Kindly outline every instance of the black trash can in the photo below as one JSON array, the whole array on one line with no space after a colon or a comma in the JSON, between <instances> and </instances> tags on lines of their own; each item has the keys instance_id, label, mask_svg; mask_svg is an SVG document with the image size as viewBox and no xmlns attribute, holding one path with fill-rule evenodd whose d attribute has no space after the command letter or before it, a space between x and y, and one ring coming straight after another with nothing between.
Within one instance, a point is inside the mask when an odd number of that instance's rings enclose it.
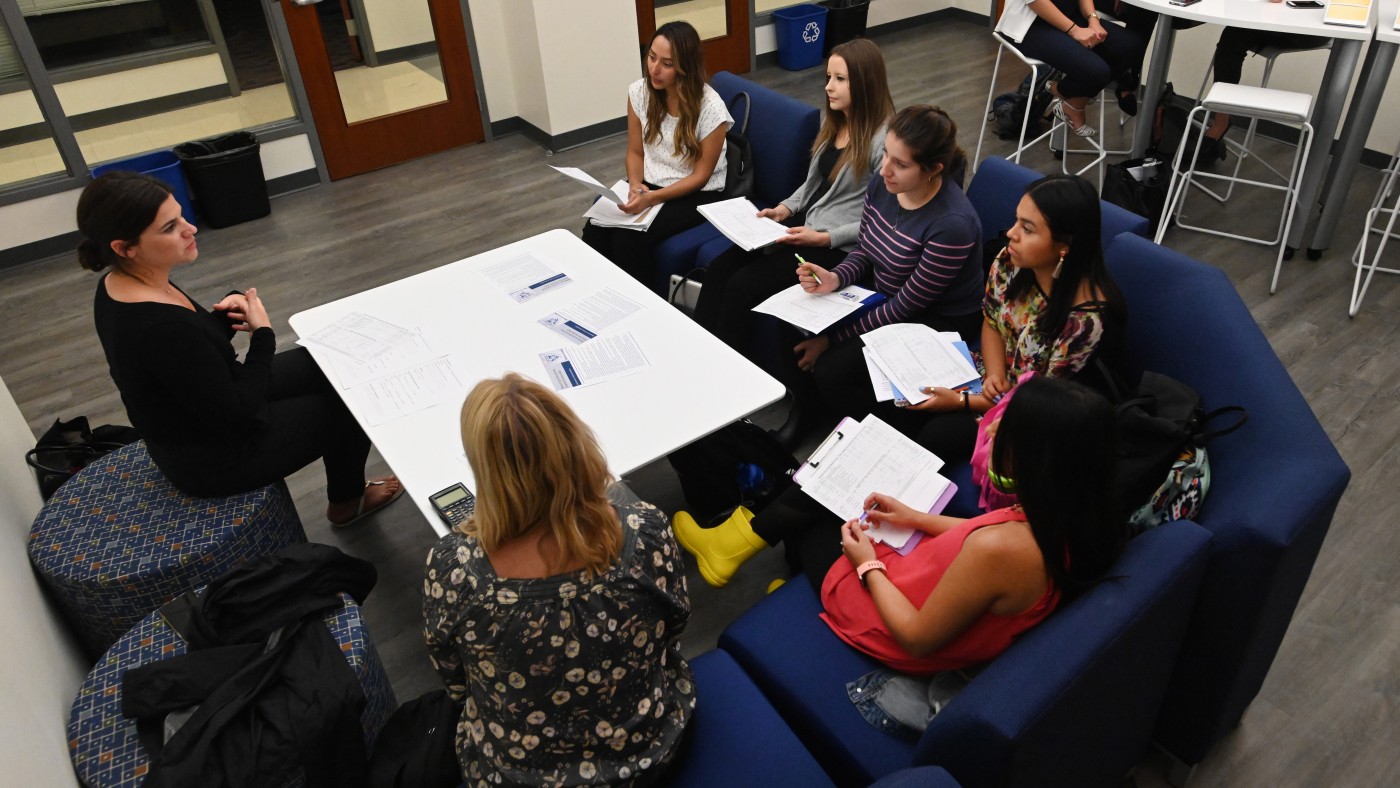
<instances>
[{"instance_id":1,"label":"black trash can","mask_svg":"<svg viewBox=\"0 0 1400 788\"><path fill-rule=\"evenodd\" d=\"M867 27L869 0L823 0L820 4L828 9L827 29L823 47L823 57L827 57L835 46L863 36Z\"/></svg>"},{"instance_id":2,"label":"black trash can","mask_svg":"<svg viewBox=\"0 0 1400 788\"><path fill-rule=\"evenodd\" d=\"M260 158L260 144L253 132L241 131L219 137L176 145L173 151L181 161L203 224L216 228L226 227L268 215L270 211L270 200Z\"/></svg>"}]
</instances>

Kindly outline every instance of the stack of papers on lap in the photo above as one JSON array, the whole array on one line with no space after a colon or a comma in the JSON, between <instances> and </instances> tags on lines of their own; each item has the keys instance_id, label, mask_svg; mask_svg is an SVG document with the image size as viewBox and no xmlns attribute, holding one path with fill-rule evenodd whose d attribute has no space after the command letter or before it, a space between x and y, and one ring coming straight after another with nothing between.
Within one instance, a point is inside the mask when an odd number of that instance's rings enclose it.
<instances>
[{"instance_id":1,"label":"stack of papers on lap","mask_svg":"<svg viewBox=\"0 0 1400 788\"><path fill-rule=\"evenodd\" d=\"M808 459L793 477L807 494L843 520L855 519L861 515L866 498L873 493L886 494L919 511L941 510L951 496L945 495L953 483L938 473L944 463L935 455L873 415L869 415L861 422L846 418ZM915 534L914 530L872 525L869 531L871 538L899 550Z\"/></svg>"},{"instance_id":2,"label":"stack of papers on lap","mask_svg":"<svg viewBox=\"0 0 1400 788\"><path fill-rule=\"evenodd\" d=\"M621 228L640 231L647 231L664 204L657 204L636 215L629 215L619 209L618 204L627 200L629 184L624 180L618 180L611 189L619 203L616 204L605 199L599 199L582 215L596 226Z\"/></svg>"},{"instance_id":3,"label":"stack of papers on lap","mask_svg":"<svg viewBox=\"0 0 1400 788\"><path fill-rule=\"evenodd\" d=\"M699 206L696 210L727 238L746 251L751 251L772 244L787 234L787 227L769 218L757 216L758 210L748 198L740 197Z\"/></svg>"},{"instance_id":4,"label":"stack of papers on lap","mask_svg":"<svg viewBox=\"0 0 1400 788\"><path fill-rule=\"evenodd\" d=\"M772 296L757 306L752 311L773 315L809 332L818 333L868 304L877 303L885 297L868 289L853 285L836 292L818 295L805 292L800 284L796 284Z\"/></svg>"},{"instance_id":5,"label":"stack of papers on lap","mask_svg":"<svg viewBox=\"0 0 1400 788\"><path fill-rule=\"evenodd\" d=\"M961 388L978 380L978 374L965 347L960 352L953 339L923 324L902 323L886 325L862 335L876 397L885 396L884 383L876 377L876 372L881 373L893 390L890 397L902 399L911 404L923 402L928 397L923 392L924 387Z\"/></svg>"},{"instance_id":6,"label":"stack of papers on lap","mask_svg":"<svg viewBox=\"0 0 1400 788\"><path fill-rule=\"evenodd\" d=\"M1371 11L1371 0L1329 0L1324 15L1323 21L1328 24L1359 27L1365 27L1369 20Z\"/></svg>"}]
</instances>

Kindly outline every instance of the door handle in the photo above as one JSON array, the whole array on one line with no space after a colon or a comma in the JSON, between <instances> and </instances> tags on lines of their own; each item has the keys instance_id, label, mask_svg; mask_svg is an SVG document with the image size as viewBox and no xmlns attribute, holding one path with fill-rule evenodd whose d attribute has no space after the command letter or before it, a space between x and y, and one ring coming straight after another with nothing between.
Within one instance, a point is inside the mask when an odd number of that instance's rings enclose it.
<instances>
[{"instance_id":1,"label":"door handle","mask_svg":"<svg viewBox=\"0 0 1400 788\"><path fill-rule=\"evenodd\" d=\"M292 0L292 4L299 6L307 6L317 4L321 2L321 0Z\"/></svg>"}]
</instances>

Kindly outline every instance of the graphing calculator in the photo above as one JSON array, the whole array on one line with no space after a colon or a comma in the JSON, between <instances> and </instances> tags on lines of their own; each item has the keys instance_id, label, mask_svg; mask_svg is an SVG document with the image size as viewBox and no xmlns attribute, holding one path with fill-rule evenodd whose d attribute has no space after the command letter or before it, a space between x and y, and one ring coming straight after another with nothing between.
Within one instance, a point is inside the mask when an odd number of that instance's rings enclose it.
<instances>
[{"instance_id":1,"label":"graphing calculator","mask_svg":"<svg viewBox=\"0 0 1400 788\"><path fill-rule=\"evenodd\" d=\"M455 528L466 521L474 513L475 503L475 495L459 482L442 490L430 496L430 501L438 513L450 528Z\"/></svg>"}]
</instances>

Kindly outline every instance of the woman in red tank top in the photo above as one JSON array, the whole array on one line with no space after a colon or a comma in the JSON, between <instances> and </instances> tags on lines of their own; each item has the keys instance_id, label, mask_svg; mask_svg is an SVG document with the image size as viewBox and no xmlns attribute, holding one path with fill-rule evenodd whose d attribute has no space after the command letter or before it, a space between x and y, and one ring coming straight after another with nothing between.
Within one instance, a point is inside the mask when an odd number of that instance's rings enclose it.
<instances>
[{"instance_id":1,"label":"woman in red tank top","mask_svg":"<svg viewBox=\"0 0 1400 788\"><path fill-rule=\"evenodd\" d=\"M1080 384L1049 378L1034 378L1020 386L995 429L988 471L1000 488L1017 493L1020 504L969 520L917 512L889 496L874 492L865 503L867 522L921 530L926 536L906 557L871 541L864 525L855 519L842 526L843 560L836 561L822 586L823 619L846 642L897 670L921 675L986 662L1003 652L1019 634L1049 616L1064 594L1072 594L1095 582L1119 555L1127 535L1105 491L1113 475L1116 444L1115 422L1109 402Z\"/></svg>"}]
</instances>

